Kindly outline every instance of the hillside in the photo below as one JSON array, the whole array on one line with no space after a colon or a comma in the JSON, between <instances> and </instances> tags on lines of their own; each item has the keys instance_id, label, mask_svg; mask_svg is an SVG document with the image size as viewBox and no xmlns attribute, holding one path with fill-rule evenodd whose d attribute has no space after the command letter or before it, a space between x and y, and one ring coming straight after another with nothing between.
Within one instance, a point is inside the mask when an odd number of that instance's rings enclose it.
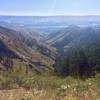
<instances>
[{"instance_id":1,"label":"hillside","mask_svg":"<svg viewBox=\"0 0 100 100\"><path fill-rule=\"evenodd\" d=\"M99 43L100 37L100 33L99 35L100 31L100 30L99 26L98 28L94 27L84 27L72 26L72 25L68 27L59 31L52 35L48 36L48 40L47 38L46 43L57 48L62 50L62 51L66 50L65 51L70 49L71 48L77 47L76 48L80 47L82 48L87 47L91 45L92 46L96 44L94 43Z\"/></svg>"},{"instance_id":2,"label":"hillside","mask_svg":"<svg viewBox=\"0 0 100 100\"><path fill-rule=\"evenodd\" d=\"M24 34L22 35L29 35L30 37L34 37L35 39L39 41L40 40L46 37L49 33L42 30L37 29L34 27L33 26L33 25L22 24L14 23L10 23L5 21L1 21L3 22L0 22L0 26L6 27L6 28L10 29L21 32L22 33Z\"/></svg>"},{"instance_id":3,"label":"hillside","mask_svg":"<svg viewBox=\"0 0 100 100\"><path fill-rule=\"evenodd\" d=\"M56 62L54 66L55 68L55 72L59 73L60 74L65 76L70 75L74 77L91 77L92 75L94 76L95 74L100 72L100 39L100 28L99 26L93 27L82 27L74 26L70 26L58 32L58 34L53 34L56 36L50 36L50 37L47 41L46 39L46 43L57 48L59 53L56 58Z\"/></svg>"},{"instance_id":4,"label":"hillside","mask_svg":"<svg viewBox=\"0 0 100 100\"><path fill-rule=\"evenodd\" d=\"M19 62L18 63L21 61L25 63L26 65L24 66L30 66L39 71L48 70L53 68L48 67L54 63L53 59L55 54L56 54L56 53L55 49L49 47L43 44L37 42L37 40L32 37L29 37L31 36L27 34L27 35L20 31L17 31L10 29L0 26L0 56L3 57L3 60L6 59L7 56L9 60L10 58L15 61L15 60Z\"/></svg>"}]
</instances>

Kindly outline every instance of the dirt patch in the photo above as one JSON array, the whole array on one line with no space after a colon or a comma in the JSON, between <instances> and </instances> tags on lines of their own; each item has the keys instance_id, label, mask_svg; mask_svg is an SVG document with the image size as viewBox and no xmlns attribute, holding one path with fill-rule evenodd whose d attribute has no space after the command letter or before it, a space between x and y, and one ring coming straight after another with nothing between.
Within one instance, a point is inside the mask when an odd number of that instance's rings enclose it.
<instances>
[{"instance_id":1,"label":"dirt patch","mask_svg":"<svg viewBox=\"0 0 100 100\"><path fill-rule=\"evenodd\" d=\"M28 91L24 89L14 89L12 90L0 90L0 100L22 100L22 98L27 97L32 97L32 92L30 91Z\"/></svg>"}]
</instances>

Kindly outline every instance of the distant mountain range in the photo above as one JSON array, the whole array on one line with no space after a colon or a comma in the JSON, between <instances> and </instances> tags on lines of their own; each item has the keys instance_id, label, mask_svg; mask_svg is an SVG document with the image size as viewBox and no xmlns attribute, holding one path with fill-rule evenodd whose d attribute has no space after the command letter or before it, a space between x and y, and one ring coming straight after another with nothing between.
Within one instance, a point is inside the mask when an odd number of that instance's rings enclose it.
<instances>
[{"instance_id":1,"label":"distant mountain range","mask_svg":"<svg viewBox=\"0 0 100 100\"><path fill-rule=\"evenodd\" d=\"M96 25L100 24L100 16L0 16L0 22L5 22L17 24L21 24L22 26L26 24L27 26L31 26L37 28L49 28L47 27L51 28L55 27L58 28L65 27L69 25L73 25L86 26Z\"/></svg>"}]
</instances>

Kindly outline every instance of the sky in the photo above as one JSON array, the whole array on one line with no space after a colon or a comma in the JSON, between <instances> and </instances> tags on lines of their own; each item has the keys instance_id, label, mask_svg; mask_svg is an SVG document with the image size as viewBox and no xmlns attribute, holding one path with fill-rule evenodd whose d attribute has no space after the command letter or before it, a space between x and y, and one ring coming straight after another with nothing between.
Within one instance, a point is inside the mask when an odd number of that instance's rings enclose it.
<instances>
[{"instance_id":1,"label":"sky","mask_svg":"<svg viewBox=\"0 0 100 100\"><path fill-rule=\"evenodd\" d=\"M36 16L40 16L38 15L42 16L63 15L75 15L73 16L82 15L100 15L100 0L0 0L0 15L19 15Z\"/></svg>"}]
</instances>

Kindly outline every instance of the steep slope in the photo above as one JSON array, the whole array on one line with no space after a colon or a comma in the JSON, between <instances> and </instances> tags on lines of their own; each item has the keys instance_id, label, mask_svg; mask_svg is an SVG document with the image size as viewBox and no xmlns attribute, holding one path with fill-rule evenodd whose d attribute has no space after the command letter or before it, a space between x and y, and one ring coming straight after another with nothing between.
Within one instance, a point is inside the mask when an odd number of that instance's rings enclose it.
<instances>
[{"instance_id":1,"label":"steep slope","mask_svg":"<svg viewBox=\"0 0 100 100\"><path fill-rule=\"evenodd\" d=\"M46 42L46 43L55 47L62 50L62 51L66 50L65 51L71 48L80 47L82 48L87 47L91 45L95 45L96 42L99 42L100 38L100 28L90 27L83 27L83 28L75 26L70 26L65 29L59 31L55 34L54 35L56 36L50 36L50 37Z\"/></svg>"},{"instance_id":2,"label":"steep slope","mask_svg":"<svg viewBox=\"0 0 100 100\"><path fill-rule=\"evenodd\" d=\"M2 21L4 22L0 22L0 25L9 29L10 29L21 32L22 33L24 34L22 35L29 35L30 37L34 37L35 39L40 40L44 38L48 35L48 32L45 32L45 31L34 28L32 25L23 24L19 24L15 23L17 24L13 23L9 23Z\"/></svg>"},{"instance_id":3,"label":"steep slope","mask_svg":"<svg viewBox=\"0 0 100 100\"><path fill-rule=\"evenodd\" d=\"M57 48L59 52L59 55L57 55L56 60L56 62L54 66L55 67L55 71L61 74L62 75L70 75L76 77L90 77L98 72L100 72L100 27L86 27L82 28L78 27L73 26L75 27L70 27L70 31L69 28L68 28L64 30L65 32L61 31L63 32L57 35L59 36L54 37L53 40L54 40L51 45ZM57 38L58 37L60 38Z\"/></svg>"},{"instance_id":4,"label":"steep slope","mask_svg":"<svg viewBox=\"0 0 100 100\"><path fill-rule=\"evenodd\" d=\"M53 52L51 52L53 51L44 45L43 47L41 43L40 45L34 38L27 35L26 37L22 32L13 30L0 26L0 42L1 40L0 45L0 54L3 54L1 55L0 56L2 56L4 59L2 60L6 59L4 58L7 57L15 60L19 62L22 61L26 64L23 65L26 66L28 65L30 68L30 66L36 70L39 71L47 70L51 70L52 68L48 66L50 66L55 62L51 59L52 57L51 58L50 53L54 55L55 51ZM44 53L42 52L46 51L48 52ZM34 46L35 48L32 47ZM49 58L48 56L49 54ZM14 58L11 58L12 57Z\"/></svg>"},{"instance_id":5,"label":"steep slope","mask_svg":"<svg viewBox=\"0 0 100 100\"><path fill-rule=\"evenodd\" d=\"M12 57L10 58L15 57L16 57L18 56L3 43L5 42L2 42L1 38L0 40L0 55L3 56Z\"/></svg>"}]
</instances>

